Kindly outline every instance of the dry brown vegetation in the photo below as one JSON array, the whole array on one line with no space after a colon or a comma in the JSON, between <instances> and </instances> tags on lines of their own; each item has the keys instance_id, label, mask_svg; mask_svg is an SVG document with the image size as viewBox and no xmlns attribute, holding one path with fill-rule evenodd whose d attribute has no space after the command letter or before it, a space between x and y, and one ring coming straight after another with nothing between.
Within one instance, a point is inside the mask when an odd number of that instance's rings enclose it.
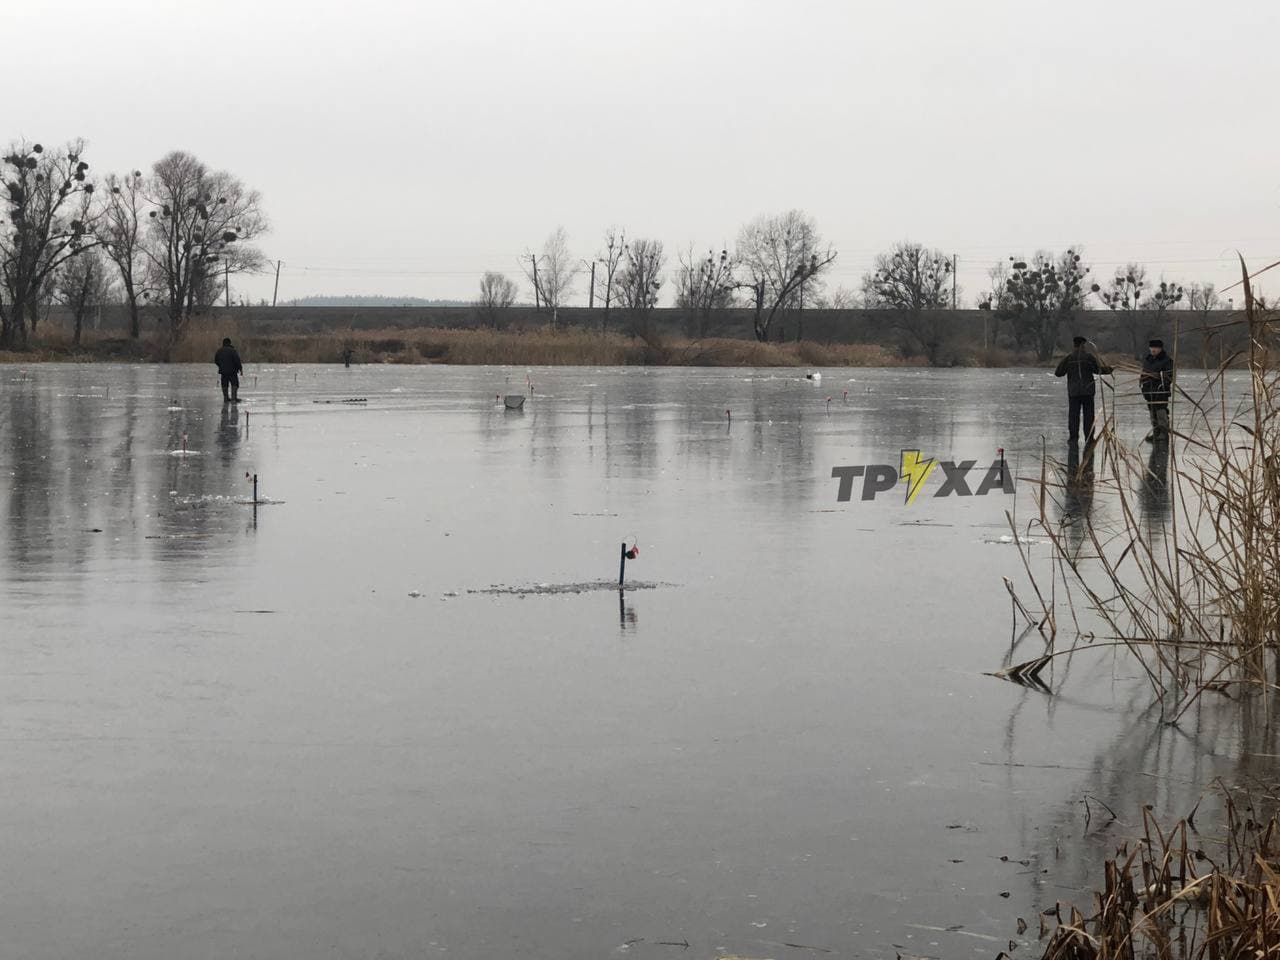
<instances>
[{"instance_id":1,"label":"dry brown vegetation","mask_svg":"<svg viewBox=\"0 0 1280 960\"><path fill-rule=\"evenodd\" d=\"M165 357L162 341L102 339L87 333L81 349L72 348L69 338L56 331L43 336L28 351L0 356L0 361L130 359L209 363L223 336L232 336L246 363L339 363L348 347L355 363L414 363L521 365L664 365L757 367L772 366L885 366L911 364L882 346L865 344L821 344L807 341L778 344L736 339L661 337L636 338L619 333L602 333L575 328L526 331L432 328L347 331L312 334L265 334L242 331L237 323L225 323L213 328L191 330Z\"/></svg>"},{"instance_id":2,"label":"dry brown vegetation","mask_svg":"<svg viewBox=\"0 0 1280 960\"><path fill-rule=\"evenodd\" d=\"M1227 392L1227 370L1236 358L1228 357L1194 393L1181 384L1174 387L1172 443L1155 443L1147 456L1117 436L1113 396L1105 397L1101 435L1095 447L1064 467L1043 457L1037 487L1037 513L1023 530L1011 516L1035 599L1026 604L1009 585L1015 608L1044 639L1044 652L1029 660L1007 664L998 676L1040 684L1042 672L1056 659L1084 649L1127 648L1151 685L1165 719L1174 722L1207 690L1231 696L1276 688L1280 630L1280 373L1272 365L1277 313L1255 301L1245 275L1245 313L1233 322L1246 326L1249 346L1244 354L1250 383L1244 401L1234 405ZM1028 542L1037 537L1049 541L1051 575L1036 569ZM1111 516L1098 521L1080 502L1086 491L1090 501L1106 494ZM1058 612L1065 607L1073 630L1062 630ZM1150 505L1155 498L1162 504L1153 523ZM1063 633L1074 634L1065 648L1060 641Z\"/></svg>"},{"instance_id":3,"label":"dry brown vegetation","mask_svg":"<svg viewBox=\"0 0 1280 960\"><path fill-rule=\"evenodd\" d=\"M1087 917L1074 906L1064 919L1061 904L1050 911L1059 918L1042 955L1043 960L1133 960L1138 957L1186 960L1252 960L1280 956L1280 821L1256 818L1250 800L1237 804L1230 795L1226 797L1226 836L1209 844L1196 835L1193 813L1165 831L1144 808L1144 836L1131 846L1125 843L1104 865L1102 887L1093 895L1093 914Z\"/></svg>"}]
</instances>

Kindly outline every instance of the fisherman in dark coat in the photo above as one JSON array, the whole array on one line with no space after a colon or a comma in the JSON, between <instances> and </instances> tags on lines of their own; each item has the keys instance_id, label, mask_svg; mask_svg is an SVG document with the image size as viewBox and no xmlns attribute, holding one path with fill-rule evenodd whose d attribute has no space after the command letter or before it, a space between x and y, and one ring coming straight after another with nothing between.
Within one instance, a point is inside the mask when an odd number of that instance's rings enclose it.
<instances>
[{"instance_id":1,"label":"fisherman in dark coat","mask_svg":"<svg viewBox=\"0 0 1280 960\"><path fill-rule=\"evenodd\" d=\"M1152 442L1167 439L1169 434L1169 403L1174 375L1174 366L1172 360L1164 350L1163 340L1154 339L1149 342L1149 353L1140 358L1142 367L1139 384L1150 413L1152 429L1144 441Z\"/></svg>"},{"instance_id":2,"label":"fisherman in dark coat","mask_svg":"<svg viewBox=\"0 0 1280 960\"><path fill-rule=\"evenodd\" d=\"M221 348L215 353L214 362L218 368L224 402L238 402L239 375L243 370L240 356L229 338L224 338Z\"/></svg>"},{"instance_id":3,"label":"fisherman in dark coat","mask_svg":"<svg viewBox=\"0 0 1280 960\"><path fill-rule=\"evenodd\" d=\"M1073 339L1074 350L1061 360L1054 373L1058 377L1067 377L1069 408L1069 429L1070 443L1075 444L1079 442L1080 421L1082 416L1086 442L1091 442L1094 438L1093 432L1095 415L1094 402L1096 389L1095 376L1112 374L1112 368L1099 360L1097 356L1086 349L1087 339L1076 335Z\"/></svg>"}]
</instances>

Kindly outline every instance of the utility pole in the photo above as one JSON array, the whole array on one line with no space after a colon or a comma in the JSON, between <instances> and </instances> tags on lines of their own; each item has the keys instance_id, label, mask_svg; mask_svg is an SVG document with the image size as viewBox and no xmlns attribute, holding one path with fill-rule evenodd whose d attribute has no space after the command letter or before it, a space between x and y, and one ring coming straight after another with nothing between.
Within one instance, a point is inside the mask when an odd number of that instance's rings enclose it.
<instances>
[{"instance_id":1,"label":"utility pole","mask_svg":"<svg viewBox=\"0 0 1280 960\"><path fill-rule=\"evenodd\" d=\"M954 312L957 308L957 280L958 256L953 253L952 264L953 285L952 296L952 309Z\"/></svg>"},{"instance_id":2,"label":"utility pole","mask_svg":"<svg viewBox=\"0 0 1280 960\"><path fill-rule=\"evenodd\" d=\"M226 307L230 309L231 303L229 292L229 260L224 260L224 292Z\"/></svg>"},{"instance_id":3,"label":"utility pole","mask_svg":"<svg viewBox=\"0 0 1280 960\"><path fill-rule=\"evenodd\" d=\"M281 261L277 259L276 263L275 280L273 291L272 307L276 307L278 290Z\"/></svg>"},{"instance_id":4,"label":"utility pole","mask_svg":"<svg viewBox=\"0 0 1280 960\"><path fill-rule=\"evenodd\" d=\"M540 290L537 273L537 255L530 253L529 257L532 267L532 274L535 296L535 308L536 312L541 312Z\"/></svg>"},{"instance_id":5,"label":"utility pole","mask_svg":"<svg viewBox=\"0 0 1280 960\"><path fill-rule=\"evenodd\" d=\"M589 293L589 309L594 309L594 304L595 275L596 263L594 259L590 265L591 269Z\"/></svg>"}]
</instances>

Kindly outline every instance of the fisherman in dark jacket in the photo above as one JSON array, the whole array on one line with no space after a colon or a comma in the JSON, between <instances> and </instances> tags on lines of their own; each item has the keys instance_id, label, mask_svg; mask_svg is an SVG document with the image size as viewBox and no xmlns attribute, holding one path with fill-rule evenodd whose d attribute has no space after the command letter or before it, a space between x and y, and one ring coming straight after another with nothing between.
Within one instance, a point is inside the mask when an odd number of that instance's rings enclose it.
<instances>
[{"instance_id":1,"label":"fisherman in dark jacket","mask_svg":"<svg viewBox=\"0 0 1280 960\"><path fill-rule=\"evenodd\" d=\"M214 361L219 371L224 402L238 402L239 375L242 371L242 365L240 356L232 344L230 338L224 338L221 348L215 354Z\"/></svg>"},{"instance_id":2,"label":"fisherman in dark jacket","mask_svg":"<svg viewBox=\"0 0 1280 960\"><path fill-rule=\"evenodd\" d=\"M1169 434L1169 403L1174 375L1174 366L1172 360L1164 350L1163 340L1154 339L1149 342L1149 354L1140 358L1142 367L1140 375L1139 386L1148 405L1153 429L1144 440L1151 442L1167 439Z\"/></svg>"},{"instance_id":3,"label":"fisherman in dark jacket","mask_svg":"<svg viewBox=\"0 0 1280 960\"><path fill-rule=\"evenodd\" d=\"M1087 339L1076 335L1073 339L1074 350L1061 360L1054 373L1058 377L1067 377L1069 405L1069 427L1070 443L1078 445L1081 415L1087 443L1093 440L1094 417L1095 376L1112 373L1112 368L1099 360L1096 355L1086 350Z\"/></svg>"}]
</instances>

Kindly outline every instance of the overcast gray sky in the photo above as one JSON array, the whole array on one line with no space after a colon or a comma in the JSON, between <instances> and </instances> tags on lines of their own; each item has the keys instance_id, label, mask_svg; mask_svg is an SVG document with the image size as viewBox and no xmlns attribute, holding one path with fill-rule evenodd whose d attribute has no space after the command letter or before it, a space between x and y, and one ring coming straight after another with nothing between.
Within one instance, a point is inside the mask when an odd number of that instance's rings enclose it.
<instances>
[{"instance_id":1,"label":"overcast gray sky","mask_svg":"<svg viewBox=\"0 0 1280 960\"><path fill-rule=\"evenodd\" d=\"M1273 105L1280 6L1275 0L1054 2L988 0L891 2L660 0L623 4L582 0L418 2L69 0L22 3L0 5L5 61L1 136L56 142L86 136L97 172L146 166L170 149L184 148L261 190L274 228L260 245L283 262L281 297L343 292L470 298L485 268L519 274L516 256L563 223L575 252L589 258L609 224L677 246L718 247L756 214L798 207L810 212L841 255L830 282L855 287L878 249L907 237L959 254L961 285L972 295L991 263L1009 254L1083 243L1097 274L1111 275L1118 260L1145 260L1152 276L1230 282L1237 247L1257 265L1280 258L1280 130ZM254 298L271 294L267 278L239 283Z\"/></svg>"}]
</instances>

